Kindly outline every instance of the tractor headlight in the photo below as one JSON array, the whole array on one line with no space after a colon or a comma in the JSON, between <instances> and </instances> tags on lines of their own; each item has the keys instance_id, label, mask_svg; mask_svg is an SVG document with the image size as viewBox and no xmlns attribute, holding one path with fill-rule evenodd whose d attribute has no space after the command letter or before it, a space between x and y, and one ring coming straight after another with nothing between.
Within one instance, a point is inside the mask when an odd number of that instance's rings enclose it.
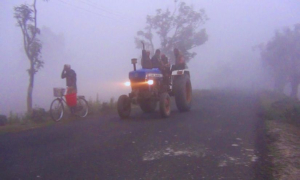
<instances>
[{"instance_id":1,"label":"tractor headlight","mask_svg":"<svg viewBox=\"0 0 300 180\"><path fill-rule=\"evenodd\" d=\"M126 86L130 86L131 85L130 81L128 81L123 84Z\"/></svg>"},{"instance_id":2,"label":"tractor headlight","mask_svg":"<svg viewBox=\"0 0 300 180\"><path fill-rule=\"evenodd\" d=\"M153 80L149 80L147 81L148 85L153 85L154 83L154 81Z\"/></svg>"}]
</instances>

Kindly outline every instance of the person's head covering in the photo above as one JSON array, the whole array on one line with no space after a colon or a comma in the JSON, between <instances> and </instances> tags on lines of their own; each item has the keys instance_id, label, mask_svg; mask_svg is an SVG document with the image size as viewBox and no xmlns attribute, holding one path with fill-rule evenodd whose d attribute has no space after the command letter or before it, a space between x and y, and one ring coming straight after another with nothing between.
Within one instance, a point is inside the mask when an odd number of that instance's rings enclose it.
<instances>
[{"instance_id":1,"label":"person's head covering","mask_svg":"<svg viewBox=\"0 0 300 180\"><path fill-rule=\"evenodd\" d=\"M161 53L159 49L156 49L155 54L159 55Z\"/></svg>"},{"instance_id":2,"label":"person's head covering","mask_svg":"<svg viewBox=\"0 0 300 180\"><path fill-rule=\"evenodd\" d=\"M149 57L150 55L150 51L146 51L147 56Z\"/></svg>"},{"instance_id":3,"label":"person's head covering","mask_svg":"<svg viewBox=\"0 0 300 180\"><path fill-rule=\"evenodd\" d=\"M161 57L162 62L167 63L168 63L168 57L164 54L162 54Z\"/></svg>"},{"instance_id":4,"label":"person's head covering","mask_svg":"<svg viewBox=\"0 0 300 180\"><path fill-rule=\"evenodd\" d=\"M63 65L67 68L65 69L71 69L71 65L69 64L67 64Z\"/></svg>"}]
</instances>

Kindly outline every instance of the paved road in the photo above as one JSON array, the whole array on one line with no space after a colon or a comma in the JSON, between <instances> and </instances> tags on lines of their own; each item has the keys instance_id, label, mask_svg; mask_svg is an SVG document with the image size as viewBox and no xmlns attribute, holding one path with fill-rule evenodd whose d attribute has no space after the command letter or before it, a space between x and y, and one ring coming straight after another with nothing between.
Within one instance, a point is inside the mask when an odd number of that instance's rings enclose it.
<instances>
[{"instance_id":1,"label":"paved road","mask_svg":"<svg viewBox=\"0 0 300 180\"><path fill-rule=\"evenodd\" d=\"M245 93L233 92L212 92L194 93L194 102L192 110L187 113L180 113L174 108L170 119L161 119L158 112L153 114L144 114L138 109L134 111L131 119L123 121L115 114L92 118L85 120L79 120L66 124L57 124L53 126L19 133L7 134L0 136L0 179L113 179L128 180L143 179L147 180L168 179L207 179L211 180L224 179L264 179L259 165L260 159L260 152L257 145L258 133L256 127L260 121L257 117L257 104L255 96Z\"/></svg>"}]
</instances>

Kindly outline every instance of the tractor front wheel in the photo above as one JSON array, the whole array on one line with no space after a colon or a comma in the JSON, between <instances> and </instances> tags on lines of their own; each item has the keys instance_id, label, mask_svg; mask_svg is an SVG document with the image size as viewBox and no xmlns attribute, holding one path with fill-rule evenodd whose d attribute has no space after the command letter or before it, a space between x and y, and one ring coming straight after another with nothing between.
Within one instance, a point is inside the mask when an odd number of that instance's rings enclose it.
<instances>
[{"instance_id":1,"label":"tractor front wheel","mask_svg":"<svg viewBox=\"0 0 300 180\"><path fill-rule=\"evenodd\" d=\"M168 93L162 93L160 96L159 104L160 112L161 116L164 118L166 118L170 116L171 110L171 101L170 97Z\"/></svg>"},{"instance_id":2,"label":"tractor front wheel","mask_svg":"<svg viewBox=\"0 0 300 180\"><path fill-rule=\"evenodd\" d=\"M130 98L126 95L121 95L118 100L117 104L117 108L119 116L123 119L125 119L129 117L131 112L131 103Z\"/></svg>"}]
</instances>

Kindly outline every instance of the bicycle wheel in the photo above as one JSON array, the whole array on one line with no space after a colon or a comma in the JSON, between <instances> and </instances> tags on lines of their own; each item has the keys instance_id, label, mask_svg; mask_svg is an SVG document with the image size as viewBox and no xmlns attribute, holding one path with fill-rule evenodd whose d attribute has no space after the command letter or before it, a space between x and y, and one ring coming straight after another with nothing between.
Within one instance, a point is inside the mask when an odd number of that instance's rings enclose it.
<instances>
[{"instance_id":1,"label":"bicycle wheel","mask_svg":"<svg viewBox=\"0 0 300 180\"><path fill-rule=\"evenodd\" d=\"M57 98L58 99L53 100L50 107L50 114L52 119L57 122L61 120L64 114L64 107L61 99Z\"/></svg>"},{"instance_id":2,"label":"bicycle wheel","mask_svg":"<svg viewBox=\"0 0 300 180\"><path fill-rule=\"evenodd\" d=\"M77 97L77 104L76 109L74 114L80 117L82 117L82 118L87 116L88 114L89 109L88 104L88 103L85 99L81 97Z\"/></svg>"}]
</instances>

